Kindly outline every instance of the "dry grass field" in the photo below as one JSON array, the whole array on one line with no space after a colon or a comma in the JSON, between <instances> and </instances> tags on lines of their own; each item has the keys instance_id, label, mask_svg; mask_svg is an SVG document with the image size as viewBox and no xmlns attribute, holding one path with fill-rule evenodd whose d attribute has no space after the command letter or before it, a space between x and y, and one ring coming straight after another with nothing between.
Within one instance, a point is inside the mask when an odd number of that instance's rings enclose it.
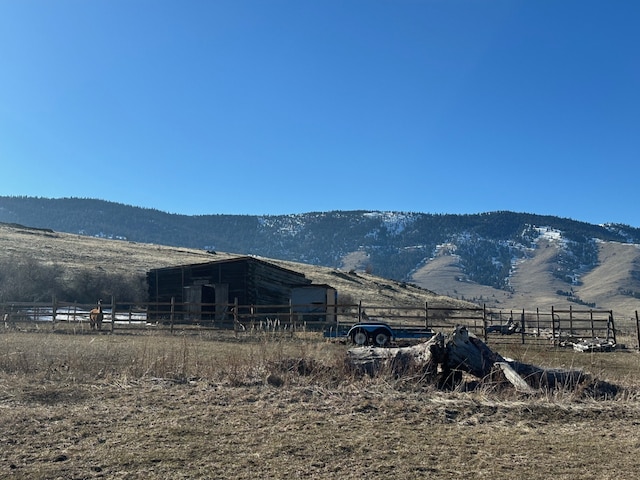
<instances>
[{"instance_id":1,"label":"dry grass field","mask_svg":"<svg viewBox=\"0 0 640 480\"><path fill-rule=\"evenodd\" d=\"M586 354L543 346L500 345L493 348L505 356L546 367L579 368L620 387L615 397L597 398L582 390L543 391L529 396L487 381L474 391L442 391L418 377L361 376L345 366L347 346L307 333L284 336L227 334L213 331L117 331L113 334L58 330L18 331L2 328L0 335L0 478L31 479L178 479L335 478L414 479L421 478L562 479L636 479L640 474L636 456L640 448L640 355L634 351ZM150 268L228 258L229 254L102 240L36 230L0 226L0 256L27 255L40 261L63 265L70 272L91 268L109 272L121 269L142 274ZM331 269L277 262L301 271L316 282L334 285L342 295L373 304L432 304L454 306L465 304L426 290L364 274L353 275ZM635 345L633 325L628 324L622 342Z\"/></svg>"},{"instance_id":2,"label":"dry grass field","mask_svg":"<svg viewBox=\"0 0 640 480\"><path fill-rule=\"evenodd\" d=\"M417 378L370 377L357 375L344 366L347 346L304 333L294 337L253 336L239 337L211 332L194 333L84 334L7 332L0 334L0 478L41 479L254 478L426 478L633 479L640 474L636 456L640 446L640 374L640 356L634 352L586 354L562 350L513 346L503 353L524 361L551 366L581 367L621 387L615 398L598 399L578 391L541 392L527 397L489 383L472 392L455 391L443 392Z\"/></svg>"}]
</instances>

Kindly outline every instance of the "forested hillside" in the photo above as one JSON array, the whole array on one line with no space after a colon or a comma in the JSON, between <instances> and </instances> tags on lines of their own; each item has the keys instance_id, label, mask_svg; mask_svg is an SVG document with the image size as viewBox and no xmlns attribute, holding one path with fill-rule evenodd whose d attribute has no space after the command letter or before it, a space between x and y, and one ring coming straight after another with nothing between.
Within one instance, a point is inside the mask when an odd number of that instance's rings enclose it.
<instances>
[{"instance_id":1,"label":"forested hillside","mask_svg":"<svg viewBox=\"0 0 640 480\"><path fill-rule=\"evenodd\" d=\"M571 293L572 287L580 285L581 278L599 265L599 242L618 242L624 244L640 244L640 229L618 224L595 225L564 218L506 211L471 215L440 215L411 212L341 211L272 216L226 215L186 216L91 199L53 199L22 197L0 197L0 221L90 236L254 255L331 267L367 271L386 278L404 281L416 281L416 274L438 256L449 255L454 259L461 281L474 283L502 291L513 291L512 278L517 266L533 256L541 238L554 236L556 252L551 259L550 274L564 285L555 290ZM631 283L626 287L628 296L637 296L640 288ZM631 278L640 277L637 266L630 265ZM422 285L433 290L434 285Z\"/></svg>"}]
</instances>

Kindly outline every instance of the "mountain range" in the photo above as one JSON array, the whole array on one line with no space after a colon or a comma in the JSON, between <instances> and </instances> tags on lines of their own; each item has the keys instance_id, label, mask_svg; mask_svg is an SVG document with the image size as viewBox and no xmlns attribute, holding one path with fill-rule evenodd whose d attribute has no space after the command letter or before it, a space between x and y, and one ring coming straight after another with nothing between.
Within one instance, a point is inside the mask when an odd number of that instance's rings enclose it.
<instances>
[{"instance_id":1,"label":"mountain range","mask_svg":"<svg viewBox=\"0 0 640 480\"><path fill-rule=\"evenodd\" d=\"M70 198L0 197L0 222L103 238L259 256L375 275L416 285L442 295L504 309L530 309L572 305L578 307L615 309L627 317L640 308L640 229L621 224L595 225L560 217L503 211L471 215L435 214L413 212L339 211L267 216L237 215L180 215L93 199Z\"/></svg>"}]
</instances>

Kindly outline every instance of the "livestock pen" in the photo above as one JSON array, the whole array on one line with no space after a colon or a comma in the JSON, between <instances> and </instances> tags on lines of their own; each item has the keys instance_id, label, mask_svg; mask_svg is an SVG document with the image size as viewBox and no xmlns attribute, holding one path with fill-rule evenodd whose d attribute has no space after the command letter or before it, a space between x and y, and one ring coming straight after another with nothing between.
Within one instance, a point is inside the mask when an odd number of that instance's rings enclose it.
<instances>
[{"instance_id":1,"label":"livestock pen","mask_svg":"<svg viewBox=\"0 0 640 480\"><path fill-rule=\"evenodd\" d=\"M176 302L120 303L113 299L103 304L103 332L123 332L149 329L173 331L191 329L231 331L238 335L259 331L288 333L303 332L326 332L328 337L341 338L353 324L364 321L378 321L386 323L395 329L423 329L446 332L457 325L465 325L468 330L488 343L514 343L562 346L586 339L600 339L612 345L618 344L619 331L616 326L612 310L557 308L532 310L499 310L481 306L469 308L457 308L434 306L427 303L420 305L376 305L359 302L355 304L337 304L316 312L316 304L241 305L237 300L233 303L204 303L196 305ZM89 311L94 305L63 302L53 299L51 303L5 302L0 304L0 313L5 329L32 329L47 328L77 332L89 331ZM625 325L625 341L640 343L640 322L635 311L636 325ZM202 312L218 312L214 315L194 315L193 311Z\"/></svg>"}]
</instances>

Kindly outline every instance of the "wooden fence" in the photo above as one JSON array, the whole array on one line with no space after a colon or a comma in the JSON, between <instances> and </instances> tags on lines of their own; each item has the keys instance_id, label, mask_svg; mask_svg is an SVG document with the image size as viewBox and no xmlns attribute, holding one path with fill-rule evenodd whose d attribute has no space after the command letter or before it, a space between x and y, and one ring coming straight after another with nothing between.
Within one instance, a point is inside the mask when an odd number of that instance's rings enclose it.
<instances>
[{"instance_id":1,"label":"wooden fence","mask_svg":"<svg viewBox=\"0 0 640 480\"><path fill-rule=\"evenodd\" d=\"M314 304L304 305L240 305L236 302L228 304L151 303L137 305L121 304L112 299L109 304L103 304L103 331L143 329L181 329L192 328L232 330L237 333L262 330L299 331L324 331L330 336L340 336L354 323L362 321L380 321L388 323L392 328L419 328L445 332L458 325L464 325L487 343L535 343L556 345L582 338L599 338L612 343L616 343L616 330L612 311L592 309L557 309L552 307L549 311L508 311L489 309L484 306L472 308L445 308L428 305L400 306L355 304L328 306ZM12 302L0 304L0 313L5 329L34 327L45 328L48 324L52 330L71 327L76 331L89 331L89 312L95 305L60 302L54 299L51 303L26 303ZM636 330L640 346L640 319L636 310Z\"/></svg>"}]
</instances>

